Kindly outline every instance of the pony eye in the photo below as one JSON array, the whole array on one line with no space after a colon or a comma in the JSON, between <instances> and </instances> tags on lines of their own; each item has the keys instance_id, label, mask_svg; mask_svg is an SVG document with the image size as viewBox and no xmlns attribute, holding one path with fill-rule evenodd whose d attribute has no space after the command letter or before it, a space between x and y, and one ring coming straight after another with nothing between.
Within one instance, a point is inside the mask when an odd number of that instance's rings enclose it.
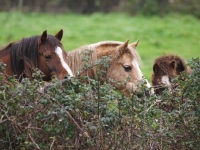
<instances>
[{"instance_id":1,"label":"pony eye","mask_svg":"<svg viewBox=\"0 0 200 150\"><path fill-rule=\"evenodd\" d=\"M48 60L52 59L52 56L50 55L46 55L44 56L46 60Z\"/></svg>"},{"instance_id":2,"label":"pony eye","mask_svg":"<svg viewBox=\"0 0 200 150\"><path fill-rule=\"evenodd\" d=\"M123 66L125 71L127 72L131 71L132 67L131 69L131 66L127 65L125 66Z\"/></svg>"}]
</instances>

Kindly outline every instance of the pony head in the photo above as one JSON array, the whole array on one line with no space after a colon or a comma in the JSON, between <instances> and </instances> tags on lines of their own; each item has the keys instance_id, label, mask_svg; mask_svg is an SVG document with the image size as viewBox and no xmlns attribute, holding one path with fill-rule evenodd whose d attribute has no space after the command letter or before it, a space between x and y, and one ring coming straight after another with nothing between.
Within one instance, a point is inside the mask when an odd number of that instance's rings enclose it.
<instances>
[{"instance_id":1,"label":"pony head","mask_svg":"<svg viewBox=\"0 0 200 150\"><path fill-rule=\"evenodd\" d=\"M68 66L65 60L67 55L65 51L62 46L61 41L63 34L63 30L60 30L55 36L47 34L47 31L44 31L41 35L37 35L30 37L21 39L20 41L10 43L0 51L0 61L6 64L7 65L6 70L6 74L9 75L15 75L15 76L20 82L24 77L32 78L32 74L35 70L33 69L38 68L44 73L44 75L43 79L46 81L50 81L52 76L56 76L59 79L63 79L68 75L72 76L73 75L71 70Z\"/></svg>"},{"instance_id":2,"label":"pony head","mask_svg":"<svg viewBox=\"0 0 200 150\"><path fill-rule=\"evenodd\" d=\"M131 44L129 44L129 40L128 40L124 42L114 41L103 41L83 46L75 50L68 52L67 62L74 73L78 71L78 75L86 75L90 78L95 78L95 76L99 74L97 74L99 68L100 69L105 71L105 76L101 77L100 81L101 81L102 84L104 81L108 81L119 90L124 93L125 93L128 97L129 93L128 91L136 93L138 93L137 90L140 91L137 87L138 81L143 79L143 75L140 68L140 58L136 50L137 45L138 47L139 40ZM86 65L94 66L90 68L92 69L83 69L85 64L86 63L82 61L85 56L84 52L88 52L87 51L91 52L90 55L90 60ZM108 61L108 67L104 67L104 65L97 67L98 61L96 60L102 59L103 56L106 56L110 58L110 61ZM146 86L150 87L150 85L147 80L146 82Z\"/></svg>"},{"instance_id":3,"label":"pony head","mask_svg":"<svg viewBox=\"0 0 200 150\"><path fill-rule=\"evenodd\" d=\"M171 92L171 79L176 76L181 75L179 74L183 71L187 71L189 74L191 71L191 70L186 64L184 60L180 57L176 55L163 55L165 56L161 56L156 59L155 59L153 67L152 79L152 83L154 87L154 90L156 94L161 94L165 89L169 89Z\"/></svg>"},{"instance_id":4,"label":"pony head","mask_svg":"<svg viewBox=\"0 0 200 150\"><path fill-rule=\"evenodd\" d=\"M55 36L49 35L47 35L47 31L44 31L38 40L38 67L45 75L43 79L46 81L48 81L50 80L52 76L56 76L59 80L66 78L67 75L72 76L73 76L72 72L67 63L66 62L66 58L67 54L62 45L60 41L61 41L63 34L63 30L60 30Z\"/></svg>"},{"instance_id":5,"label":"pony head","mask_svg":"<svg viewBox=\"0 0 200 150\"><path fill-rule=\"evenodd\" d=\"M139 40L131 44L128 44L129 40L126 41L121 43L117 46L115 51L113 51L112 60L106 74L106 77L114 80L120 83L122 83L127 79L128 79L126 84L125 87L121 84L115 84L116 88L123 92L127 95L128 94L127 90L131 92L140 93L139 90L138 88L137 90L137 85L138 81L143 79L143 75L141 70L140 68L140 64L141 60L138 53L137 54L136 47L138 46ZM151 86L145 78L146 82L146 86L149 87Z\"/></svg>"}]
</instances>

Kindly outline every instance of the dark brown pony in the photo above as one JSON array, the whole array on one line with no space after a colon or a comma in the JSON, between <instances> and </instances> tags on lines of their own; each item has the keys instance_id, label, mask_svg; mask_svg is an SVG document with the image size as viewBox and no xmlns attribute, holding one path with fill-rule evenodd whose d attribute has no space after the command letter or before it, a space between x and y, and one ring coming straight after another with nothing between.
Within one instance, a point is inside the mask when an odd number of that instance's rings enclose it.
<instances>
[{"instance_id":1,"label":"dark brown pony","mask_svg":"<svg viewBox=\"0 0 200 150\"><path fill-rule=\"evenodd\" d=\"M47 31L45 31L40 35L33 36L28 38L24 38L21 40L17 42L13 42L9 44L4 48L0 51L0 62L2 62L6 64L6 73L8 76L13 75L15 75L18 80L21 81L24 77L32 78L32 72L33 74L35 68L37 68L41 70L44 74L43 80L46 81L50 81L52 76L56 76L58 79L62 79L66 77L68 74L72 77L72 73L71 71L66 63L66 58L67 54L63 48L63 47L60 41L61 41L63 34L63 30L60 30L55 36L49 35L47 35Z\"/></svg>"},{"instance_id":2,"label":"dark brown pony","mask_svg":"<svg viewBox=\"0 0 200 150\"><path fill-rule=\"evenodd\" d=\"M171 79L176 76L181 75L179 74L183 71L187 71L185 72L191 73L191 69L187 66L185 60L180 57L176 55L164 55L160 57L159 57L154 61L152 79L152 84L154 88L155 94L160 94L166 89L172 90L171 89Z\"/></svg>"}]
</instances>

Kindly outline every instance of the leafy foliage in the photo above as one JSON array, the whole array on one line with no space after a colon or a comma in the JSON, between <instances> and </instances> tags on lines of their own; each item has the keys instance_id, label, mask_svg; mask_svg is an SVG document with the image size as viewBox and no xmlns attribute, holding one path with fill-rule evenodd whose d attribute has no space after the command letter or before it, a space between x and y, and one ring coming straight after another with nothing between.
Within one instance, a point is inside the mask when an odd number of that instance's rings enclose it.
<instances>
[{"instance_id":1,"label":"leafy foliage","mask_svg":"<svg viewBox=\"0 0 200 150\"><path fill-rule=\"evenodd\" d=\"M200 16L199 10L200 6L200 1L198 0L122 0L124 1L116 0L109 1L107 0L75 0L77 1L69 0L49 0L48 2L44 0L36 1L37 2L32 2L32 0L25 0L27 1L20 0L18 1L8 0L6 1L1 1L0 4L0 10L7 11L8 9L12 10L29 11L52 12L72 12L86 14L90 14L96 12L100 12L104 13L111 12L122 11L128 13L136 14L137 13L147 15L165 15L170 12L178 12L184 14L191 14L199 18Z\"/></svg>"},{"instance_id":2,"label":"leafy foliage","mask_svg":"<svg viewBox=\"0 0 200 150\"><path fill-rule=\"evenodd\" d=\"M107 82L100 84L99 77L92 79L85 77L81 77L71 78L67 80L59 81L55 78L46 86L41 79L43 75L38 69L33 75L34 80L25 79L20 83L13 77L9 77L5 75L5 65L1 63L0 68L1 72L0 77L0 149L200 149L200 104L200 62L198 58L190 61L189 64L194 72L190 75L184 73L173 79L172 84L174 88L171 93L165 90L161 96L152 95L149 97L143 96L139 98L133 94L129 97L126 97L122 94L116 91L114 87ZM99 65L107 65L106 61L100 61ZM139 88L146 88L142 81ZM100 74L104 77L104 72Z\"/></svg>"}]
</instances>

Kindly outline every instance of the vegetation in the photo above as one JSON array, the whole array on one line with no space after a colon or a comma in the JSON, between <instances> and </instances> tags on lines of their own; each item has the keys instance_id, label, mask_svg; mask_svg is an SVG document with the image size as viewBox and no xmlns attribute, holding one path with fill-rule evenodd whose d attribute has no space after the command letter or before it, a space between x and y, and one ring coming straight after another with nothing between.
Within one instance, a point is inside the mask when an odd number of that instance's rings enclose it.
<instances>
[{"instance_id":1,"label":"vegetation","mask_svg":"<svg viewBox=\"0 0 200 150\"><path fill-rule=\"evenodd\" d=\"M194 71L190 76L183 72L179 77L173 79L173 88L172 93L164 90L163 94L158 96L154 95L147 97L145 95L140 98L134 95L130 97L125 97L121 94L115 91L113 87L106 82L100 86L99 81L105 73L99 70L99 74L94 81L86 77L78 77L63 81L58 81L55 79L47 86L41 90L41 88L44 84L41 78L43 74L38 70L33 74L34 80L24 79L20 84L12 77L7 77L4 73L5 65L1 63L0 68L1 72L0 81L0 149L175 149L192 149L196 150L200 148L200 77L200 63L199 59L192 59L189 64ZM99 65L107 65L106 59L99 62ZM138 84L142 92L144 88L144 84ZM82 84L83 79L86 83Z\"/></svg>"},{"instance_id":2,"label":"vegetation","mask_svg":"<svg viewBox=\"0 0 200 150\"><path fill-rule=\"evenodd\" d=\"M188 60L200 56L199 50L200 44L200 39L199 35L200 31L199 25L200 21L193 17L188 15L184 16L176 14L171 14L164 17L154 16L150 17L138 16L131 16L123 14L106 14L96 13L91 15L69 14L70 13L62 14L29 13L11 12L0 12L1 27L0 42L0 46L1 48L10 42L19 40L23 37L27 37L40 34L45 30L47 30L49 34L55 34L62 28L64 31L64 35L62 42L66 50L69 51L86 44L107 40L125 41L129 39L131 43L139 39L140 41L138 48L137 48L143 62L141 68L144 75L150 81L151 77L153 62L157 56L158 57L164 53L171 53L176 54Z\"/></svg>"},{"instance_id":3,"label":"vegetation","mask_svg":"<svg viewBox=\"0 0 200 150\"><path fill-rule=\"evenodd\" d=\"M156 14L157 15L164 16L171 12L177 12L181 14L190 14L199 18L200 18L200 11L199 13L200 5L200 1L198 0L121 0L123 1L118 0L114 0L110 1L106 0L75 0L77 1L71 0L35 0L34 2L31 0L9 0L5 1L1 1L0 4L0 11L2 10L6 11L11 10L18 10L26 12L36 11L45 12L57 12L55 13L62 12L72 12L84 14L90 14L96 12L101 12L105 13L112 12L125 12L131 14L155 15Z\"/></svg>"}]
</instances>

